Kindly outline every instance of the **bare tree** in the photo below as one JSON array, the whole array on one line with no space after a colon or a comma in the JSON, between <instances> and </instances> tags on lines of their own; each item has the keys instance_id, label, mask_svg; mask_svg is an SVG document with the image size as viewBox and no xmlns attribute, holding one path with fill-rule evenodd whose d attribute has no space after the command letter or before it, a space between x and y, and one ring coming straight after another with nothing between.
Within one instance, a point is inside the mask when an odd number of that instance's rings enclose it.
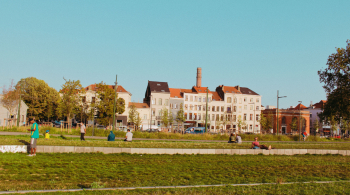
<instances>
[{"instance_id":1,"label":"bare tree","mask_svg":"<svg viewBox=\"0 0 350 195\"><path fill-rule=\"evenodd\" d=\"M4 86L2 89L2 96L0 101L3 107L7 109L9 112L10 118L14 113L15 115L15 111L18 106L19 101L19 97L20 93L19 89L16 89L13 80L12 80L10 85L7 88L4 84Z\"/></svg>"}]
</instances>

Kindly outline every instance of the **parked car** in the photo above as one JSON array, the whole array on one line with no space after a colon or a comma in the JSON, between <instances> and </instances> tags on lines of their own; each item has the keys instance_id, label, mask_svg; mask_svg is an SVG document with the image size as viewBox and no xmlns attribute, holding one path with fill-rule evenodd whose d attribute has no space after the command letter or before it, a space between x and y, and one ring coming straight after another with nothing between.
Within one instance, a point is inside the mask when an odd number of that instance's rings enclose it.
<instances>
[{"instance_id":1,"label":"parked car","mask_svg":"<svg viewBox=\"0 0 350 195\"><path fill-rule=\"evenodd\" d=\"M191 133L192 129L193 131L195 127L190 127L185 130L185 134L190 133Z\"/></svg>"},{"instance_id":2,"label":"parked car","mask_svg":"<svg viewBox=\"0 0 350 195\"><path fill-rule=\"evenodd\" d=\"M157 129L146 129L145 132L153 133L158 132L160 131Z\"/></svg>"},{"instance_id":3,"label":"parked car","mask_svg":"<svg viewBox=\"0 0 350 195\"><path fill-rule=\"evenodd\" d=\"M189 132L192 134L201 134L205 133L205 127L194 127L194 131Z\"/></svg>"}]
</instances>

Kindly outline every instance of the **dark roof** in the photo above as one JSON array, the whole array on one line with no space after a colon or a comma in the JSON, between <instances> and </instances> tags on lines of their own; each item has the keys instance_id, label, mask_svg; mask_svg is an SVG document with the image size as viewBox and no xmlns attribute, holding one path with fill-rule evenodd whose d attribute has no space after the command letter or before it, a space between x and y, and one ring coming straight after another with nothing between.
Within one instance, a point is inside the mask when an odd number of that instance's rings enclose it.
<instances>
[{"instance_id":1,"label":"dark roof","mask_svg":"<svg viewBox=\"0 0 350 195\"><path fill-rule=\"evenodd\" d=\"M242 94L255 95L260 95L258 94L252 90L248 88L244 87L240 87L240 91Z\"/></svg>"},{"instance_id":2,"label":"dark roof","mask_svg":"<svg viewBox=\"0 0 350 195\"><path fill-rule=\"evenodd\" d=\"M166 82L150 81L149 80L149 85L151 93L152 92L170 92L169 90L168 83Z\"/></svg>"}]
</instances>

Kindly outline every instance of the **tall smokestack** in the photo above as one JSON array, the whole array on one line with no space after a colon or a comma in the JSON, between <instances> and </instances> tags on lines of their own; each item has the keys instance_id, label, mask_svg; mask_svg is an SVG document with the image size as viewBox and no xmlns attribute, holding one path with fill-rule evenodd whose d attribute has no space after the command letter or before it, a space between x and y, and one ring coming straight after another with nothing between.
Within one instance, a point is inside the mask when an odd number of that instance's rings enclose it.
<instances>
[{"instance_id":1,"label":"tall smokestack","mask_svg":"<svg viewBox=\"0 0 350 195\"><path fill-rule=\"evenodd\" d=\"M201 87L201 79L202 77L201 72L202 70L199 66L197 69L197 74L196 87Z\"/></svg>"}]
</instances>

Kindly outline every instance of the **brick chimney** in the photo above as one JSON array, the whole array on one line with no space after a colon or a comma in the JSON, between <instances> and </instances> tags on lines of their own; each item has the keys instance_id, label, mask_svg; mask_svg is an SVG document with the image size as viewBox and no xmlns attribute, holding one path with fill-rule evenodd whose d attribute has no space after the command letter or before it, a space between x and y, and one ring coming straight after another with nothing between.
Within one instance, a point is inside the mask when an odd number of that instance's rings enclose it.
<instances>
[{"instance_id":1,"label":"brick chimney","mask_svg":"<svg viewBox=\"0 0 350 195\"><path fill-rule=\"evenodd\" d=\"M202 77L201 72L202 70L199 66L197 69L197 74L196 87L201 87L201 79Z\"/></svg>"}]
</instances>

